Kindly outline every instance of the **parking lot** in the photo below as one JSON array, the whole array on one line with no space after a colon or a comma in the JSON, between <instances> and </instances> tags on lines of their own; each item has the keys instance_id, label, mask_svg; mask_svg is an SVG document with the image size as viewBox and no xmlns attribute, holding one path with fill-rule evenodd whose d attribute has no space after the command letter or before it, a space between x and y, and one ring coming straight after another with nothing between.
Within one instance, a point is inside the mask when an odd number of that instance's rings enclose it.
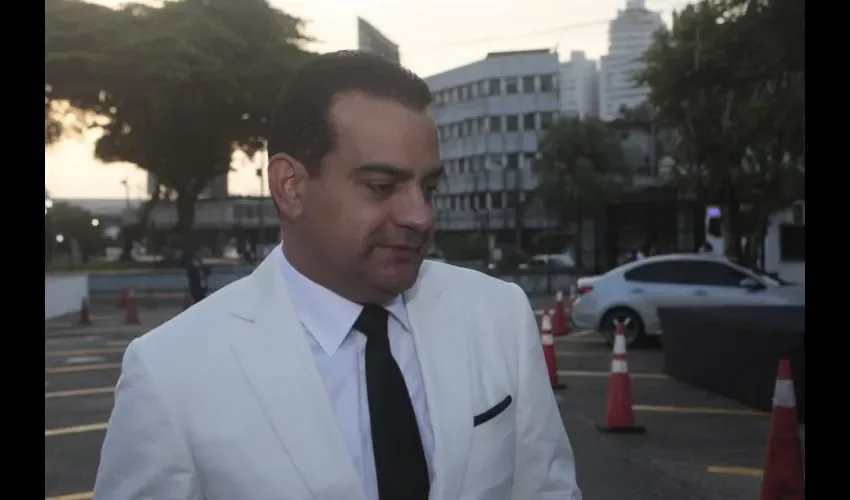
<instances>
[{"instance_id":1,"label":"parking lot","mask_svg":"<svg viewBox=\"0 0 850 500\"><path fill-rule=\"evenodd\" d=\"M761 471L767 443L769 416L671 380L662 374L663 355L659 348L640 349L628 353L636 421L647 428L647 433L631 435L602 434L595 428L605 415L610 350L595 333L577 332L556 342L559 377L568 387L557 394L565 424L575 451L579 483L587 500L758 499ZM112 390L119 376L121 356L129 341L179 312L179 300L138 309L142 325L123 325L123 313L112 303L94 303L91 326L76 326L76 317L45 322L45 498L80 500L90 499L102 440L113 401ZM534 301L535 308L546 302Z\"/></svg>"}]
</instances>

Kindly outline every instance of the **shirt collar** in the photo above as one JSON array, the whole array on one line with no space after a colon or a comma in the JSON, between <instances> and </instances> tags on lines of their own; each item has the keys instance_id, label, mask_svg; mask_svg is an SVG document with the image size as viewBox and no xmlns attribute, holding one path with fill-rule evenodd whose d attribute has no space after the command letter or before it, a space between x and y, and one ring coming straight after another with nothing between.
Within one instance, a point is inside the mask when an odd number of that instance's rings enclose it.
<instances>
[{"instance_id":1,"label":"shirt collar","mask_svg":"<svg viewBox=\"0 0 850 500\"><path fill-rule=\"evenodd\" d=\"M291 265L285 256L281 259L283 277L289 291L291 299L300 320L307 331L316 341L327 355L333 355L339 348L352 329L355 322L364 306L351 301L316 283L302 274ZM412 332L403 298L400 294L384 306L395 320L408 332Z\"/></svg>"}]
</instances>

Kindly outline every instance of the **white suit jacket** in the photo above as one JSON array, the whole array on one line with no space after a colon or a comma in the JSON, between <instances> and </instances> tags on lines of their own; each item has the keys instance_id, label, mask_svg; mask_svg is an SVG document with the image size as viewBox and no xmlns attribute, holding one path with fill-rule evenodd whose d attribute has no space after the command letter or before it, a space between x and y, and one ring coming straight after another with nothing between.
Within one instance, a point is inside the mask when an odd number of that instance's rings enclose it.
<instances>
[{"instance_id":1,"label":"white suit jacket","mask_svg":"<svg viewBox=\"0 0 850 500\"><path fill-rule=\"evenodd\" d=\"M126 350L94 488L94 500L365 500L363 487L339 431L332 408L280 271L282 255L279 246L251 275L233 283L130 344ZM430 500L580 500L572 452L546 372L535 317L521 288L468 269L426 261L416 284L405 296L434 433L434 472Z\"/></svg>"}]
</instances>

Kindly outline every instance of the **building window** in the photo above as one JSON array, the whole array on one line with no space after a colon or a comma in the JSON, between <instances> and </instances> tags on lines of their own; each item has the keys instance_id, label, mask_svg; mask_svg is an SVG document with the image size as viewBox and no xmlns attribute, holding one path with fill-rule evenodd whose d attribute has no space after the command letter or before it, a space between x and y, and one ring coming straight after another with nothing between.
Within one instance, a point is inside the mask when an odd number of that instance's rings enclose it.
<instances>
[{"instance_id":1,"label":"building window","mask_svg":"<svg viewBox=\"0 0 850 500\"><path fill-rule=\"evenodd\" d=\"M554 120L554 113L550 112L544 112L540 114L540 120L541 130L546 130L550 127Z\"/></svg>"},{"instance_id":2,"label":"building window","mask_svg":"<svg viewBox=\"0 0 850 500\"><path fill-rule=\"evenodd\" d=\"M460 158L456 161L458 161L458 173L462 174L466 172L466 159L464 158Z\"/></svg>"},{"instance_id":3,"label":"building window","mask_svg":"<svg viewBox=\"0 0 850 500\"><path fill-rule=\"evenodd\" d=\"M502 132L502 117L498 116L490 117L489 124L489 132L494 133L498 133Z\"/></svg>"},{"instance_id":4,"label":"building window","mask_svg":"<svg viewBox=\"0 0 850 500\"><path fill-rule=\"evenodd\" d=\"M801 225L782 224L780 227L780 260L788 262L805 262L805 226Z\"/></svg>"},{"instance_id":5,"label":"building window","mask_svg":"<svg viewBox=\"0 0 850 500\"><path fill-rule=\"evenodd\" d=\"M509 77L505 79L505 90L506 94L514 94L518 93L518 81L516 77Z\"/></svg>"},{"instance_id":6,"label":"building window","mask_svg":"<svg viewBox=\"0 0 850 500\"><path fill-rule=\"evenodd\" d=\"M536 156L536 153L525 153L523 156L524 163L522 167L524 168L531 169L533 168Z\"/></svg>"},{"instance_id":7,"label":"building window","mask_svg":"<svg viewBox=\"0 0 850 500\"><path fill-rule=\"evenodd\" d=\"M493 96L500 95L501 91L501 83L500 79L490 79L488 85L489 95Z\"/></svg>"},{"instance_id":8,"label":"building window","mask_svg":"<svg viewBox=\"0 0 850 500\"><path fill-rule=\"evenodd\" d=\"M485 209L486 207L486 193L478 193L474 196L477 200L477 208L481 209Z\"/></svg>"},{"instance_id":9,"label":"building window","mask_svg":"<svg viewBox=\"0 0 850 500\"><path fill-rule=\"evenodd\" d=\"M554 75L540 75L540 92L551 92L555 90Z\"/></svg>"},{"instance_id":10,"label":"building window","mask_svg":"<svg viewBox=\"0 0 850 500\"><path fill-rule=\"evenodd\" d=\"M514 170L518 168L519 164L519 155L515 153L511 153L506 155L506 168Z\"/></svg>"},{"instance_id":11,"label":"building window","mask_svg":"<svg viewBox=\"0 0 850 500\"><path fill-rule=\"evenodd\" d=\"M502 169L503 167L502 160L502 156L500 155L490 155L489 158L489 167L492 169Z\"/></svg>"},{"instance_id":12,"label":"building window","mask_svg":"<svg viewBox=\"0 0 850 500\"><path fill-rule=\"evenodd\" d=\"M478 127L479 133L485 133L487 130L487 126L485 117L480 117L477 119L478 123Z\"/></svg>"},{"instance_id":13,"label":"building window","mask_svg":"<svg viewBox=\"0 0 850 500\"><path fill-rule=\"evenodd\" d=\"M470 134L474 135L478 133L478 121L475 119L470 119L469 121L468 119Z\"/></svg>"},{"instance_id":14,"label":"building window","mask_svg":"<svg viewBox=\"0 0 850 500\"><path fill-rule=\"evenodd\" d=\"M522 80L523 93L534 93L536 89L535 88L535 76L525 76Z\"/></svg>"},{"instance_id":15,"label":"building window","mask_svg":"<svg viewBox=\"0 0 850 500\"><path fill-rule=\"evenodd\" d=\"M492 208L499 209L503 208L504 204L504 193L500 192L491 194L491 200Z\"/></svg>"},{"instance_id":16,"label":"building window","mask_svg":"<svg viewBox=\"0 0 850 500\"><path fill-rule=\"evenodd\" d=\"M476 97L477 91L477 85L475 84L467 84L469 96L470 99L474 99Z\"/></svg>"},{"instance_id":17,"label":"building window","mask_svg":"<svg viewBox=\"0 0 850 500\"><path fill-rule=\"evenodd\" d=\"M464 85L460 89L460 100L464 101L469 99L468 91L468 87Z\"/></svg>"},{"instance_id":18,"label":"building window","mask_svg":"<svg viewBox=\"0 0 850 500\"><path fill-rule=\"evenodd\" d=\"M518 130L519 126L519 119L517 115L507 115L506 118L506 131L510 132L514 132Z\"/></svg>"},{"instance_id":19,"label":"building window","mask_svg":"<svg viewBox=\"0 0 850 500\"><path fill-rule=\"evenodd\" d=\"M523 116L523 130L532 131L536 130L536 121L534 113L528 113Z\"/></svg>"}]
</instances>

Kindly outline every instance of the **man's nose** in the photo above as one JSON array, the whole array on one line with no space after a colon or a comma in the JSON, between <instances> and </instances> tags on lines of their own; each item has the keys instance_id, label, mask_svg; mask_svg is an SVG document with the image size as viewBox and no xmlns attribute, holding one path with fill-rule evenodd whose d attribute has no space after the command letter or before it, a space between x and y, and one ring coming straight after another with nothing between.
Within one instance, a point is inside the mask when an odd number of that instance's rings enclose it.
<instances>
[{"instance_id":1,"label":"man's nose","mask_svg":"<svg viewBox=\"0 0 850 500\"><path fill-rule=\"evenodd\" d=\"M433 227L434 220L433 207L429 199L420 187L416 186L411 186L400 199L396 207L396 222L399 226L420 232L430 231Z\"/></svg>"}]
</instances>

